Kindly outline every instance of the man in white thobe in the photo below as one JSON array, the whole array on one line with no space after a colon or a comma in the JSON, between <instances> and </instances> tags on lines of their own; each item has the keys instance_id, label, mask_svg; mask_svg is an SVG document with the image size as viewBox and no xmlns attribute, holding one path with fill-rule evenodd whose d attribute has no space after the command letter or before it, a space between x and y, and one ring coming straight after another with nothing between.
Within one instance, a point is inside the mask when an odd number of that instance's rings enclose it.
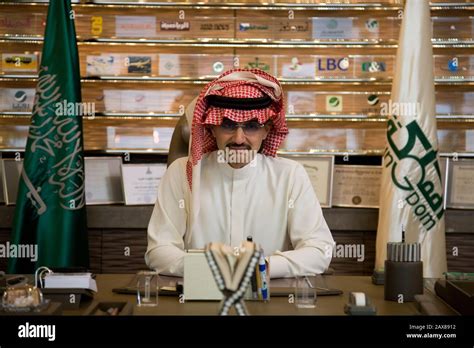
<instances>
[{"instance_id":1,"label":"man in white thobe","mask_svg":"<svg viewBox=\"0 0 474 348\"><path fill-rule=\"evenodd\" d=\"M248 70L235 69L225 73L205 87L196 102L193 115L189 156L175 161L170 165L159 185L157 199L148 228L148 246L145 258L148 266L164 274L183 276L183 258L187 249L203 249L208 242L221 242L236 247L249 237L261 246L270 263L271 278L290 277L300 274L323 273L330 264L334 242L306 171L298 162L276 156L276 151L288 133L283 106L282 90L278 80L258 69Z\"/></svg>"}]
</instances>

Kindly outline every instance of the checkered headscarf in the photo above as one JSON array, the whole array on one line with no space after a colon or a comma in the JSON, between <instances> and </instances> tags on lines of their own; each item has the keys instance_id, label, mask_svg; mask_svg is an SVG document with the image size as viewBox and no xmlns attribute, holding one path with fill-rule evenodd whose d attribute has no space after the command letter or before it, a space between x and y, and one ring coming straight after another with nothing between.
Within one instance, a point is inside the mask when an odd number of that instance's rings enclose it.
<instances>
[{"instance_id":1,"label":"checkered headscarf","mask_svg":"<svg viewBox=\"0 0 474 348\"><path fill-rule=\"evenodd\" d=\"M185 242L187 246L191 245L191 237L193 233L200 233L201 226L196 223L200 208L200 186L201 160L204 154L218 150L215 138L207 127L209 125L220 125L224 117L236 122L245 122L256 118L261 125L271 119L272 126L262 144L262 154L268 156L275 157L278 149L288 133L285 117L283 102L283 95L281 86L276 78L258 69L247 70L243 69L235 69L226 72L206 86L199 95L188 107L186 111L188 122L191 127L191 135L189 149L189 155L186 170L188 182L191 191L190 219L189 224L190 228L185 235ZM246 110L222 108L211 106L207 97L212 95L221 97L240 98L255 98L270 97L271 103L267 108Z\"/></svg>"},{"instance_id":2,"label":"checkered headscarf","mask_svg":"<svg viewBox=\"0 0 474 348\"><path fill-rule=\"evenodd\" d=\"M274 157L280 145L288 134L283 105L283 96L281 86L276 78L258 69L247 70L243 69L234 69L226 72L206 86L200 94L195 105L192 122L190 148L190 153L187 165L187 177L191 190L193 186L193 174L196 166L204 154L217 150L216 140L206 126L211 125L220 125L225 117L235 122L245 122L256 118L261 125L271 119L273 125L262 145L262 154ZM272 103L269 107L263 109L245 110L229 109L210 106L206 98L211 95L235 98L260 98L266 96L271 97Z\"/></svg>"}]
</instances>

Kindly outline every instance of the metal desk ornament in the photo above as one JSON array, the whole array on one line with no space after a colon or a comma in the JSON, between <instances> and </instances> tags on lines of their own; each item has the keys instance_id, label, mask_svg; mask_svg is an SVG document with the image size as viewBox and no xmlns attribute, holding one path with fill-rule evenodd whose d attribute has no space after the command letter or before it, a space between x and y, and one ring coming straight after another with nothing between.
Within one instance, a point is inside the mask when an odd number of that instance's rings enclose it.
<instances>
[{"instance_id":1,"label":"metal desk ornament","mask_svg":"<svg viewBox=\"0 0 474 348\"><path fill-rule=\"evenodd\" d=\"M223 298L219 312L219 315L228 315L231 308L235 306L237 314L243 316L248 314L244 301L244 297L249 286L260 256L260 250L256 244L252 242L246 241L241 243L240 247L233 247L225 245L221 243L209 243L205 249L205 255L218 288L223 293Z\"/></svg>"},{"instance_id":2,"label":"metal desk ornament","mask_svg":"<svg viewBox=\"0 0 474 348\"><path fill-rule=\"evenodd\" d=\"M387 243L387 259L385 262L385 277L384 282L385 286L384 290L385 300L396 301L404 300L402 302L415 301L415 295L419 294L423 294L423 263L421 260L421 244L416 242L414 243L405 243L405 230L402 229L402 242L391 242Z\"/></svg>"}]
</instances>

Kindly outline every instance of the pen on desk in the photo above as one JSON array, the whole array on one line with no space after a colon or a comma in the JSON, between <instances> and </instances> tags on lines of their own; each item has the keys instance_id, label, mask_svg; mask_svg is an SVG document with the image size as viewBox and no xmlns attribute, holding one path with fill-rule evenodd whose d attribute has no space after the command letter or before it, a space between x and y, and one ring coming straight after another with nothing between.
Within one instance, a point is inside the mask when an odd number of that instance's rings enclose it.
<instances>
[{"instance_id":1,"label":"pen on desk","mask_svg":"<svg viewBox=\"0 0 474 348\"><path fill-rule=\"evenodd\" d=\"M262 286L261 290L262 296L262 298L265 302L268 298L268 287L266 269L266 264L264 255L262 249L259 264L259 268Z\"/></svg>"},{"instance_id":2,"label":"pen on desk","mask_svg":"<svg viewBox=\"0 0 474 348\"><path fill-rule=\"evenodd\" d=\"M258 295L257 276L257 269L255 268L254 272L251 278L251 282L252 298L254 299L258 299ZM247 239L247 241L252 242L253 240L252 236L248 236Z\"/></svg>"}]
</instances>

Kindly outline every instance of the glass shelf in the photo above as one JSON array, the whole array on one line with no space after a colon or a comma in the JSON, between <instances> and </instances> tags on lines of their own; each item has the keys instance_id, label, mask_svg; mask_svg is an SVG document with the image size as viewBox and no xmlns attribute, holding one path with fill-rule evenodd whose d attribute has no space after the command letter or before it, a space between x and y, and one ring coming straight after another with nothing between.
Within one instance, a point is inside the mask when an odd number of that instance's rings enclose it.
<instances>
[{"instance_id":1,"label":"glass shelf","mask_svg":"<svg viewBox=\"0 0 474 348\"><path fill-rule=\"evenodd\" d=\"M211 81L214 78L204 78L200 79L192 78L164 78L130 77L114 77L109 77L95 78L82 78L80 83L88 84L97 83L99 84L104 82L111 83L121 83L125 82L144 83L181 84L184 83L195 85L203 85ZM361 85L367 85L377 86L379 85L390 86L393 80L389 79L376 78L356 79L333 79L329 78L307 79L297 79L299 80L279 78L282 85L295 85L318 86L326 84L335 84L352 85L356 86ZM474 86L474 78L435 78L435 86ZM0 82L37 82L37 75L0 75Z\"/></svg>"},{"instance_id":2,"label":"glass shelf","mask_svg":"<svg viewBox=\"0 0 474 348\"><path fill-rule=\"evenodd\" d=\"M161 8L169 8L236 9L246 8L272 10L300 9L327 10L381 11L388 10L395 10L402 9L402 0L351 0L350 3L346 0L305 0L292 3L288 1L266 1L262 2L241 0L242 1L201 1L197 3L174 1L138 0L70 0L75 7L98 7L102 6L127 8L128 7ZM470 0L431 0L430 5L432 10L461 9L459 10L472 9L474 5ZM28 5L46 5L50 0L5 0L1 5L13 5L17 4Z\"/></svg>"},{"instance_id":3,"label":"glass shelf","mask_svg":"<svg viewBox=\"0 0 474 348\"><path fill-rule=\"evenodd\" d=\"M139 6L165 7L178 8L237 8L272 9L272 10L291 9L297 8L306 9L337 10L342 10L346 9L355 10L362 10L371 9L375 10L396 9L401 8L401 4L400 0L354 0L349 3L348 1L320 0L305 0L294 3L287 1L265 1L265 2L241 0L242 1L205 1L198 4L194 4L186 2L174 1L138 0L90 0L85 2L96 5Z\"/></svg>"},{"instance_id":4,"label":"glass shelf","mask_svg":"<svg viewBox=\"0 0 474 348\"><path fill-rule=\"evenodd\" d=\"M399 46L396 40L384 40L370 39L363 41L340 41L332 42L291 40L293 41L271 40L258 39L250 40L226 39L215 39L199 38L191 40L158 40L148 39L144 40L138 39L111 39L103 38L82 40L78 38L78 46L97 43L104 44L145 44L149 46L196 47L227 47L236 48L247 47L270 48L324 48L328 47L335 48L361 48L365 47L387 49L395 49ZM474 48L474 39L460 39L456 38L444 39L436 39L432 39L433 48ZM9 35L10 36L0 35L0 43L12 42L16 42L36 44L42 44L44 40L43 37L37 36Z\"/></svg>"},{"instance_id":5,"label":"glass shelf","mask_svg":"<svg viewBox=\"0 0 474 348\"><path fill-rule=\"evenodd\" d=\"M79 41L95 40L99 42L116 43L151 43L163 45L202 44L242 45L247 44L304 45L343 45L347 46L368 45L396 47L401 21L398 17L368 14L342 17L321 16L321 11L296 11L293 19L288 19L288 13L283 11L278 17L269 11L258 12L257 16L252 10L232 11L220 10L216 11L197 9L187 11L185 19L180 19L176 10L164 10L157 12L136 9L133 15L123 15L123 9L108 8L102 9L80 9L76 15L76 33ZM16 8L6 6L0 15L0 38L13 41L41 41L45 23L45 12L36 12L24 14L18 13ZM433 42L439 44L469 44L473 42L473 32L474 22L473 17L444 17L434 16L433 21Z\"/></svg>"},{"instance_id":6,"label":"glass shelf","mask_svg":"<svg viewBox=\"0 0 474 348\"><path fill-rule=\"evenodd\" d=\"M338 115L330 114L296 114L288 115L287 113L286 118L289 122L300 121L304 122L309 121L332 122L339 122L343 123L354 122L373 122L386 123L387 119L385 116L377 115L351 114L342 114ZM179 119L183 114L175 113L131 113L119 112L115 113L111 112L97 112L94 116L94 118L106 119L118 119L122 120L133 119L167 119ZM436 115L436 119L445 123L462 123L470 125L474 125L474 115ZM30 119L31 115L31 112L6 112L2 111L0 114L0 119L22 119L20 118ZM93 117L84 116L85 119L90 119Z\"/></svg>"}]
</instances>

